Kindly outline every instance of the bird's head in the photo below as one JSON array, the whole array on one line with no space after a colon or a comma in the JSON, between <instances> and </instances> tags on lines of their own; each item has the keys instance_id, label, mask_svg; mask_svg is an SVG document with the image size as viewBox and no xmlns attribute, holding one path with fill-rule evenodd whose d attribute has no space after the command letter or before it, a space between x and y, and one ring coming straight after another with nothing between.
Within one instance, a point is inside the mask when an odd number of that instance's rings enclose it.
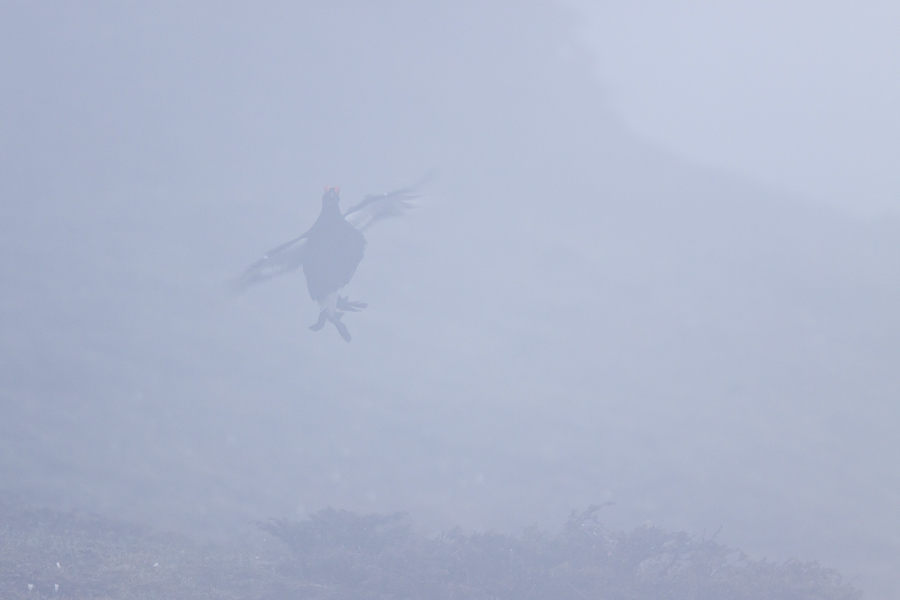
<instances>
[{"instance_id":1,"label":"bird's head","mask_svg":"<svg viewBox=\"0 0 900 600\"><path fill-rule=\"evenodd\" d=\"M324 187L323 202L323 208L328 207L338 207L340 199L339 192L340 194L340 187Z\"/></svg>"}]
</instances>

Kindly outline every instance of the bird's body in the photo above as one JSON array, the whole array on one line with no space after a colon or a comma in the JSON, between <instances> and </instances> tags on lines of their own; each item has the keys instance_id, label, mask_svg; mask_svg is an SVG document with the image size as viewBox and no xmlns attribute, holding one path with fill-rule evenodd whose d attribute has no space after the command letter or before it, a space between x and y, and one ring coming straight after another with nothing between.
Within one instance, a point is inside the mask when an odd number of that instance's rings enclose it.
<instances>
[{"instance_id":1,"label":"bird's body","mask_svg":"<svg viewBox=\"0 0 900 600\"><path fill-rule=\"evenodd\" d=\"M339 199L338 192L333 188L329 188L323 198L322 211L314 224L307 233L307 240L302 259L302 264L311 298L321 303L326 301L329 295L339 292L352 278L364 255L365 239L362 233L347 221L340 211L338 204Z\"/></svg>"},{"instance_id":2,"label":"bird's body","mask_svg":"<svg viewBox=\"0 0 900 600\"><path fill-rule=\"evenodd\" d=\"M417 185L381 194L371 194L342 214L339 205L339 188L326 187L322 202L322 211L312 227L302 235L269 251L258 261L245 270L232 284L232 290L238 292L248 287L302 267L305 275L310 296L319 303L320 312L317 322L309 328L317 332L328 322L333 323L342 337L349 342L351 338L346 326L340 321L346 311L356 312L366 307L366 303L349 301L347 297L340 296L340 292L350 281L363 257L366 242L362 231L381 219L399 215L412 206L412 200L416 198L411 192L428 179L430 175Z\"/></svg>"}]
</instances>

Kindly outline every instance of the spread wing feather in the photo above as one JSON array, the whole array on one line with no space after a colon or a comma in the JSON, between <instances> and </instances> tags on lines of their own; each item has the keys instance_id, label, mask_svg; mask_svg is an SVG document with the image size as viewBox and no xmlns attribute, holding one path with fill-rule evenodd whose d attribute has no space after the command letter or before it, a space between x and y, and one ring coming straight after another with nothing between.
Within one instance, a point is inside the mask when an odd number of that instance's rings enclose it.
<instances>
[{"instance_id":1,"label":"spread wing feather","mask_svg":"<svg viewBox=\"0 0 900 600\"><path fill-rule=\"evenodd\" d=\"M301 268L308 232L265 253L262 258L248 268L230 283L229 288L234 293L239 293L251 286L268 281L273 278ZM435 172L433 171L422 180L411 186L380 194L368 194L362 201L345 211L344 218L360 231L364 231L376 222L382 219L401 215L414 206L414 200L420 196L413 194L417 188L433 178Z\"/></svg>"},{"instance_id":2,"label":"spread wing feather","mask_svg":"<svg viewBox=\"0 0 900 600\"><path fill-rule=\"evenodd\" d=\"M414 202L419 196L414 194L415 190L434 177L433 171L414 185L379 194L368 194L362 201L346 210L344 214L345 219L360 231L364 231L373 224L382 219L401 215L408 210L414 207Z\"/></svg>"},{"instance_id":3,"label":"spread wing feather","mask_svg":"<svg viewBox=\"0 0 900 600\"><path fill-rule=\"evenodd\" d=\"M229 288L234 293L238 293L253 285L265 282L273 278L287 273L297 269L302 265L303 255L307 240L307 232L299 237L289 241L265 253L262 258L250 266L240 275L231 282Z\"/></svg>"}]
</instances>

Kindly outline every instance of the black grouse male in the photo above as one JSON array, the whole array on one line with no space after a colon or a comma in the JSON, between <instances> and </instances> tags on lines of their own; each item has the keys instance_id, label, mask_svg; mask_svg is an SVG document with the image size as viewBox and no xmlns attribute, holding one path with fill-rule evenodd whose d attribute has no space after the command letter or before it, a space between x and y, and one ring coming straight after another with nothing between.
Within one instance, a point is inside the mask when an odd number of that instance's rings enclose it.
<instances>
[{"instance_id":1,"label":"black grouse male","mask_svg":"<svg viewBox=\"0 0 900 600\"><path fill-rule=\"evenodd\" d=\"M368 306L362 302L352 302L345 296L340 296L341 290L352 278L363 256L366 242L362 232L380 219L401 214L412 206L412 201L417 198L412 192L432 176L430 175L416 185L381 194L371 194L342 214L339 207L339 187L326 187L322 202L322 211L313 225L306 233L268 252L234 281L231 287L236 292L294 270L302 266L311 298L319 303L320 311L318 321L309 328L317 332L328 322L333 323L342 337L349 342L351 337L347 327L341 320L346 311L358 311Z\"/></svg>"}]
</instances>

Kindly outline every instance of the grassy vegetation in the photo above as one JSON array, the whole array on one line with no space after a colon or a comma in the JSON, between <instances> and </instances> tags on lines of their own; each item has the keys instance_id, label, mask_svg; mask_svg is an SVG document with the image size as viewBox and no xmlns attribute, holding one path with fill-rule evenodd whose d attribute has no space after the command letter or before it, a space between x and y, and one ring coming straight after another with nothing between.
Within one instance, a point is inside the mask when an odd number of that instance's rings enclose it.
<instances>
[{"instance_id":1,"label":"grassy vegetation","mask_svg":"<svg viewBox=\"0 0 900 600\"><path fill-rule=\"evenodd\" d=\"M0 506L0 597L7 599L29 598L130 599L157 598L215 599L250 598L485 600L489 599L722 600L855 600L863 594L843 581L837 573L813 563L754 560L715 541L649 527L617 532L605 528L597 518L597 507L573 514L562 531L554 535L531 529L518 536L489 533L466 534L456 529L433 539L414 533L405 515L360 515L328 508L303 522L275 521L260 524L260 536L226 544L201 546L181 537L157 534L93 516Z\"/></svg>"}]
</instances>

